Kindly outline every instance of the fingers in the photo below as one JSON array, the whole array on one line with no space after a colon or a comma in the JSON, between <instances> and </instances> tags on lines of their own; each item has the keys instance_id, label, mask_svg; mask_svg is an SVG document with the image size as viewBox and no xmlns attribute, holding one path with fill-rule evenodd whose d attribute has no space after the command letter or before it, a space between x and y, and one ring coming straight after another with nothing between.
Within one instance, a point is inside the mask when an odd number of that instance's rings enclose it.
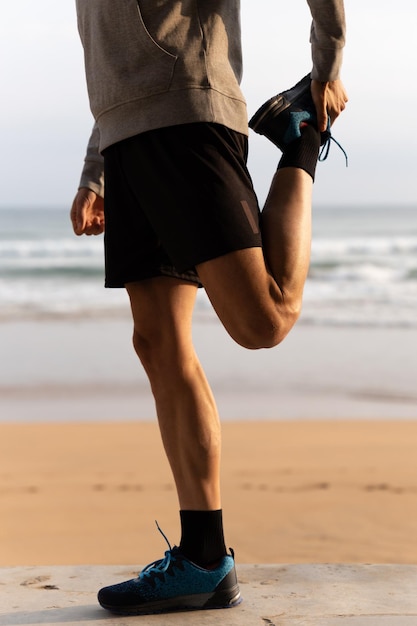
<instances>
[{"instance_id":1,"label":"fingers","mask_svg":"<svg viewBox=\"0 0 417 626\"><path fill-rule=\"evenodd\" d=\"M83 234L85 225L85 212L83 206L83 200L79 197L79 193L77 193L72 205L70 213L70 217L74 233L79 236Z\"/></svg>"},{"instance_id":2,"label":"fingers","mask_svg":"<svg viewBox=\"0 0 417 626\"><path fill-rule=\"evenodd\" d=\"M316 108L318 130L321 132L325 131L327 127L327 121L328 117L326 95L325 95L327 83L323 83L312 79L311 86L311 92L312 98Z\"/></svg>"},{"instance_id":3,"label":"fingers","mask_svg":"<svg viewBox=\"0 0 417 626\"><path fill-rule=\"evenodd\" d=\"M326 131L328 124L328 117L329 117L327 108L327 104L325 99L320 100L319 107L316 106L317 116L318 128L320 132Z\"/></svg>"},{"instance_id":4,"label":"fingers","mask_svg":"<svg viewBox=\"0 0 417 626\"><path fill-rule=\"evenodd\" d=\"M316 107L318 123L318 129L322 132L326 131L328 120L332 124L345 108L348 98L341 80L325 82L321 82L313 80L311 87L312 97Z\"/></svg>"},{"instance_id":5,"label":"fingers","mask_svg":"<svg viewBox=\"0 0 417 626\"><path fill-rule=\"evenodd\" d=\"M89 189L80 189L77 193L73 202L70 213L70 217L74 233L79 236L84 234L87 235L96 235L101 234L104 230L104 214L103 199L98 196Z\"/></svg>"},{"instance_id":6,"label":"fingers","mask_svg":"<svg viewBox=\"0 0 417 626\"><path fill-rule=\"evenodd\" d=\"M344 110L348 101L347 94L341 81L335 81L331 83L330 82L327 94L327 108L331 122L332 124L337 118Z\"/></svg>"}]
</instances>

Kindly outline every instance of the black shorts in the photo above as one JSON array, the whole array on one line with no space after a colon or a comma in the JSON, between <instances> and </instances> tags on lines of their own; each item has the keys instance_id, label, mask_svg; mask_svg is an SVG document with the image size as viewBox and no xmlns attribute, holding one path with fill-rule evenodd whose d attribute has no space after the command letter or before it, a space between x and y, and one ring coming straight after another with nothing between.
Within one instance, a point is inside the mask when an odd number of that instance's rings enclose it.
<instances>
[{"instance_id":1,"label":"black shorts","mask_svg":"<svg viewBox=\"0 0 417 626\"><path fill-rule=\"evenodd\" d=\"M104 152L105 176L105 243L106 287L121 287L128 283L158 276L171 276L200 284L194 266L235 250L261 246L258 203L246 165L247 155L247 137L218 124L198 123L163 128L138 135L108 147Z\"/></svg>"}]
</instances>

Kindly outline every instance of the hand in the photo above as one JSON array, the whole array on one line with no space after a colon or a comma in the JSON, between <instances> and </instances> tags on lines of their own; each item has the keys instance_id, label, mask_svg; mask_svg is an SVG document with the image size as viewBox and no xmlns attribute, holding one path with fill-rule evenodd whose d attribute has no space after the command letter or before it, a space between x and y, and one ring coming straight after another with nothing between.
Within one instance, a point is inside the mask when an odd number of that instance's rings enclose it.
<instances>
[{"instance_id":1,"label":"hand","mask_svg":"<svg viewBox=\"0 0 417 626\"><path fill-rule=\"evenodd\" d=\"M76 195L71 208L70 217L75 235L97 235L104 232L104 200L94 192L86 188L81 188Z\"/></svg>"},{"instance_id":2,"label":"hand","mask_svg":"<svg viewBox=\"0 0 417 626\"><path fill-rule=\"evenodd\" d=\"M322 82L316 80L312 80L311 85L311 89L312 97L316 107L318 123L318 130L323 133L326 130L329 116L331 125L345 108L348 98L342 82L340 79L334 81Z\"/></svg>"}]
</instances>

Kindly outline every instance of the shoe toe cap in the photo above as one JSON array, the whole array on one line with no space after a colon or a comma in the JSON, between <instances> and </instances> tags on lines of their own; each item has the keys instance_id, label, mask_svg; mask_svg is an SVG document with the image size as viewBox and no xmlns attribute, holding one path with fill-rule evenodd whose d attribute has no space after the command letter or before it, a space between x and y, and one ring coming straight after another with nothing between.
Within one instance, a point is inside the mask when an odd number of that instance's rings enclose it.
<instances>
[{"instance_id":1,"label":"shoe toe cap","mask_svg":"<svg viewBox=\"0 0 417 626\"><path fill-rule=\"evenodd\" d=\"M138 591L136 579L134 579L121 583L105 587L99 590L98 595L98 603L105 608L111 607L116 608L118 607L125 608L130 605L136 605L138 602Z\"/></svg>"}]
</instances>

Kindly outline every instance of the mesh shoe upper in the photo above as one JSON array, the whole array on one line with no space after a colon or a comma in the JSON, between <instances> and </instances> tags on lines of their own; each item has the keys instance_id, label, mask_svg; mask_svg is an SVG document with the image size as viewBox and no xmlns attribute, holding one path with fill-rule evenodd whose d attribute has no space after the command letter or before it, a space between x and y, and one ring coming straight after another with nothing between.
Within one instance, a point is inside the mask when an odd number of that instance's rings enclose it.
<instances>
[{"instance_id":1,"label":"mesh shoe upper","mask_svg":"<svg viewBox=\"0 0 417 626\"><path fill-rule=\"evenodd\" d=\"M235 573L234 561L233 557L228 555L224 557L216 568L212 570L208 570L198 567L181 554L178 547L165 551L165 557L146 566L141 572L137 578L101 589L98 595L99 602L103 607L118 612L147 612L148 607L152 613L166 610L178 610L188 608L212 608L205 605L209 600L213 600L213 609L217 602L215 593L219 593L218 600L218 606L225 606L237 604L240 599ZM178 597L178 606L174 605ZM227 600L229 590L229 602Z\"/></svg>"}]
</instances>

